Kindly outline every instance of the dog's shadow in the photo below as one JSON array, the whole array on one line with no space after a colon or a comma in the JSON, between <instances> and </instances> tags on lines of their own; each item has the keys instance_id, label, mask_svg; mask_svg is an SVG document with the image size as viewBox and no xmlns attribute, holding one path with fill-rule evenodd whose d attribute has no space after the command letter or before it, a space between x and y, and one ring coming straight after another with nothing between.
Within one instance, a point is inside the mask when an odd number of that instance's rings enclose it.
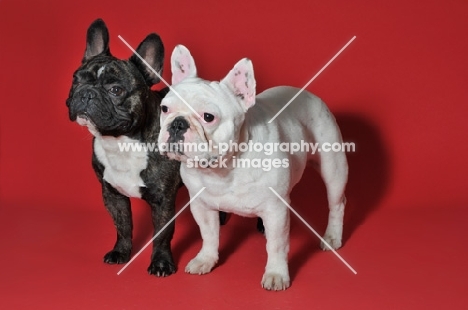
<instances>
[{"instance_id":1,"label":"dog's shadow","mask_svg":"<svg viewBox=\"0 0 468 310\"><path fill-rule=\"evenodd\" d=\"M358 227L364 223L369 214L376 210L387 189L390 173L390 158L378 126L368 119L362 116L353 114L336 113L335 117L340 128L345 142L354 142L356 151L347 153L349 168L349 177L346 192L347 201L344 221L343 246L346 247L346 243ZM319 175L312 167L308 167L299 183L294 189L291 195L291 204L316 231L323 235L328 219L328 207L325 187ZM299 239L300 245L295 251L291 251L289 263L291 276L292 279L315 251L320 251L319 245L320 241L291 213L291 238Z\"/></svg>"}]
</instances>

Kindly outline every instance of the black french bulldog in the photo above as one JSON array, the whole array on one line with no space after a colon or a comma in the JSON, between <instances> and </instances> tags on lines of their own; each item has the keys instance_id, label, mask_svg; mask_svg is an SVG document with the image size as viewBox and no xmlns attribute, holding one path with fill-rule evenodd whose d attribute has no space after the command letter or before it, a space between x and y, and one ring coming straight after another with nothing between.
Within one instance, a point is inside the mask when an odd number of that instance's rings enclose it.
<instances>
[{"instance_id":1,"label":"black french bulldog","mask_svg":"<svg viewBox=\"0 0 468 310\"><path fill-rule=\"evenodd\" d=\"M129 261L132 248L132 221L130 197L138 197L150 204L155 234L175 215L175 202L177 191L182 184L179 173L179 162L161 156L158 151L141 150L137 151L123 151L119 148L126 143L140 144L151 143L157 145L158 135L160 131L160 102L168 90L153 91L149 88L160 81L158 77L135 53L129 60L121 60L112 56L109 49L109 34L104 22L100 18L91 24L87 32L87 43L84 57L81 65L74 73L72 86L66 103L69 109L70 120L87 127L93 135L93 148L92 165L101 184L104 203L114 222L117 232L117 240L113 249L104 256L104 262L110 264L121 264ZM171 251L170 243L174 232L174 221L154 240L150 266L147 272L157 276L168 276L176 271ZM157 73L162 74L164 54L163 44L159 36L153 33L147 36L140 44L136 51Z\"/></svg>"}]
</instances>

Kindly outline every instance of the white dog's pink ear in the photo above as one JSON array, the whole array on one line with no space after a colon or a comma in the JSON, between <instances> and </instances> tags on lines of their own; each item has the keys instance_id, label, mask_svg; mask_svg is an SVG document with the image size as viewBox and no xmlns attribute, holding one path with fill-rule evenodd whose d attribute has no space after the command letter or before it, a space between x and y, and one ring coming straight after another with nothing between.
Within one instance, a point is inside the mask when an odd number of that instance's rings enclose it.
<instances>
[{"instance_id":1,"label":"white dog's pink ear","mask_svg":"<svg viewBox=\"0 0 468 310\"><path fill-rule=\"evenodd\" d=\"M245 112L255 104L255 100L256 82L254 76L253 66L251 60L245 58L240 60L228 74L221 82L229 87L234 93L237 96L241 99L242 106Z\"/></svg>"},{"instance_id":2,"label":"white dog's pink ear","mask_svg":"<svg viewBox=\"0 0 468 310\"><path fill-rule=\"evenodd\" d=\"M177 45L173 51L171 58L172 83L172 85L177 84L186 78L195 77L197 76L197 71L194 60L189 51L185 46L181 45Z\"/></svg>"}]
</instances>

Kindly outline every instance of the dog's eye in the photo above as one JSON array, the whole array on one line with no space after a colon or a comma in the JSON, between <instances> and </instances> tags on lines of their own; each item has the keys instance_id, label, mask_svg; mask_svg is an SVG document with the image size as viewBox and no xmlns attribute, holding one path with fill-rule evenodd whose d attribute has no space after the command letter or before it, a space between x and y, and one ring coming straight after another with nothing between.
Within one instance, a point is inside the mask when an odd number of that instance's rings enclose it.
<instances>
[{"instance_id":1,"label":"dog's eye","mask_svg":"<svg viewBox=\"0 0 468 310\"><path fill-rule=\"evenodd\" d=\"M109 92L114 95L117 96L118 96L122 95L124 91L123 88L122 88L118 86L112 86L114 87L110 88Z\"/></svg>"},{"instance_id":2,"label":"dog's eye","mask_svg":"<svg viewBox=\"0 0 468 310\"><path fill-rule=\"evenodd\" d=\"M204 120L209 123L213 121L214 119L214 115L213 115L209 113L204 113Z\"/></svg>"},{"instance_id":3,"label":"dog's eye","mask_svg":"<svg viewBox=\"0 0 468 310\"><path fill-rule=\"evenodd\" d=\"M168 107L166 105L162 105L161 108L161 109L163 113L167 113L168 111Z\"/></svg>"}]
</instances>

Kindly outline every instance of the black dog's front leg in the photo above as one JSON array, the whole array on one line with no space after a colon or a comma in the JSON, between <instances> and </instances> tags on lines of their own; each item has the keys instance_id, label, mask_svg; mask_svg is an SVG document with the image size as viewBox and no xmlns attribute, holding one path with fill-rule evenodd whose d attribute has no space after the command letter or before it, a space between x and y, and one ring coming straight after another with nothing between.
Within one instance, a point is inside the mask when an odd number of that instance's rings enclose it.
<instances>
[{"instance_id":1,"label":"black dog's front leg","mask_svg":"<svg viewBox=\"0 0 468 310\"><path fill-rule=\"evenodd\" d=\"M110 264L120 264L129 262L132 248L132 216L129 198L121 194L108 183L103 178L105 168L98 160L94 151L94 143L95 139L93 139L93 148L92 165L98 179L102 186L102 194L105 206L112 218L117 231L117 239L113 249L104 255L104 262Z\"/></svg>"},{"instance_id":2,"label":"black dog's front leg","mask_svg":"<svg viewBox=\"0 0 468 310\"><path fill-rule=\"evenodd\" d=\"M102 183L102 190L104 203L114 222L117 232L117 239L113 249L104 256L104 262L110 264L120 264L128 262L130 258L132 247L132 217L130 203L130 199L123 195L113 188L110 184L103 180Z\"/></svg>"},{"instance_id":3,"label":"black dog's front leg","mask_svg":"<svg viewBox=\"0 0 468 310\"><path fill-rule=\"evenodd\" d=\"M150 265L148 268L148 273L160 277L168 276L176 272L176 267L173 259L170 245L175 229L175 221L171 222L163 231L163 227L175 216L175 194L166 196L160 193L146 193L144 198L149 204L151 208L152 218L154 229L154 235L159 234L153 241L153 248Z\"/></svg>"}]
</instances>

